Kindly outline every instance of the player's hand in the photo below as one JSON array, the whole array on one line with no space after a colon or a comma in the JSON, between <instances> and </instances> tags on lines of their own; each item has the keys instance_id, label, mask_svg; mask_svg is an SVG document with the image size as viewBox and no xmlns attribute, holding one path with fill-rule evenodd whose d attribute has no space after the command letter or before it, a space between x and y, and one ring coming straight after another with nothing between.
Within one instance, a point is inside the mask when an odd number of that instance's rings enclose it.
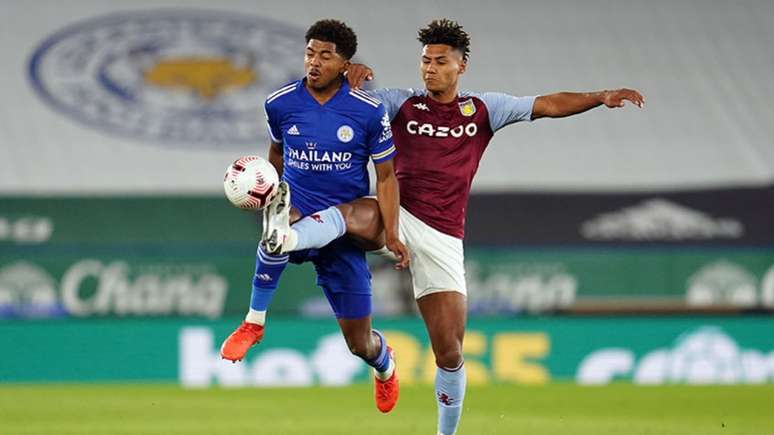
<instances>
[{"instance_id":1,"label":"player's hand","mask_svg":"<svg viewBox=\"0 0 774 435\"><path fill-rule=\"evenodd\" d=\"M344 74L347 79L349 86L354 89L359 89L365 81L373 80L374 74L371 68L363 64L354 64L354 63L349 66L347 70Z\"/></svg>"},{"instance_id":2,"label":"player's hand","mask_svg":"<svg viewBox=\"0 0 774 435\"><path fill-rule=\"evenodd\" d=\"M616 108L623 107L627 100L641 108L644 108L644 98L638 91L629 89L618 89L620 90L605 91L603 95L603 103L609 108Z\"/></svg>"},{"instance_id":3,"label":"player's hand","mask_svg":"<svg viewBox=\"0 0 774 435\"><path fill-rule=\"evenodd\" d=\"M400 270L405 268L409 266L410 260L410 254L408 249L397 237L392 239L388 239L385 244L388 250L392 252L398 259L398 262L394 266L395 270Z\"/></svg>"}]
</instances>

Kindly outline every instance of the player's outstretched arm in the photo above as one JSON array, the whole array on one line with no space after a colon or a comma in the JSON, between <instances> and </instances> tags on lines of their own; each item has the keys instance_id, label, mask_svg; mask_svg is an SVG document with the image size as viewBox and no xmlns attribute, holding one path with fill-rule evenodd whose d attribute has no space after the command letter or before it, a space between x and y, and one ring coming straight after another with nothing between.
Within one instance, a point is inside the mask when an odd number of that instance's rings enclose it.
<instances>
[{"instance_id":1,"label":"player's outstretched arm","mask_svg":"<svg viewBox=\"0 0 774 435\"><path fill-rule=\"evenodd\" d=\"M396 269L401 269L407 267L410 259L408 249L399 239L398 230L399 220L399 197L398 182L395 174L392 160L388 160L375 165L377 178L376 187L378 204L384 226L385 238L385 245L399 260L396 265Z\"/></svg>"},{"instance_id":2,"label":"player's outstretched arm","mask_svg":"<svg viewBox=\"0 0 774 435\"><path fill-rule=\"evenodd\" d=\"M586 93L579 93L563 92L541 96L536 98L532 112L532 120L545 117L554 118L558 118L570 116L578 114L599 106L604 105L609 108L616 108L623 107L627 100L641 108L644 106L644 98L638 91L630 89L620 89L618 90L609 90Z\"/></svg>"}]
</instances>

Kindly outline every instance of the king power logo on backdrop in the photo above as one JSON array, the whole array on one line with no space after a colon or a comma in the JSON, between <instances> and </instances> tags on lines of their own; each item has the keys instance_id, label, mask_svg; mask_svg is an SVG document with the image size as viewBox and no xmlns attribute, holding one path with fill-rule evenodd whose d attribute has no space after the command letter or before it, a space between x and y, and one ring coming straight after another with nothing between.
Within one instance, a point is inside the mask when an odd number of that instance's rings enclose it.
<instances>
[{"instance_id":1,"label":"king power logo on backdrop","mask_svg":"<svg viewBox=\"0 0 774 435\"><path fill-rule=\"evenodd\" d=\"M633 206L616 211L601 214L583 223L580 228L580 232L583 237L590 240L623 240L640 241L659 240L670 241L724 239L738 239L744 234L744 226L740 221L730 218L716 218L704 213L662 198L654 198Z\"/></svg>"},{"instance_id":2,"label":"king power logo on backdrop","mask_svg":"<svg viewBox=\"0 0 774 435\"><path fill-rule=\"evenodd\" d=\"M177 9L112 13L83 20L60 29L41 41L31 55L28 67L30 82L37 95L52 109L84 126L158 145L167 144L185 148L218 148L259 143L268 139L262 122L263 101L268 94L301 75L302 70L294 57L285 54L303 52L304 30L287 23L248 14L224 11Z\"/></svg>"},{"instance_id":3,"label":"king power logo on backdrop","mask_svg":"<svg viewBox=\"0 0 774 435\"><path fill-rule=\"evenodd\" d=\"M716 305L732 306L745 308L760 307L774 307L774 266L771 266L761 279L741 265L725 259L720 259L702 267L689 278L686 294L686 301L688 305L695 307L706 307Z\"/></svg>"}]
</instances>

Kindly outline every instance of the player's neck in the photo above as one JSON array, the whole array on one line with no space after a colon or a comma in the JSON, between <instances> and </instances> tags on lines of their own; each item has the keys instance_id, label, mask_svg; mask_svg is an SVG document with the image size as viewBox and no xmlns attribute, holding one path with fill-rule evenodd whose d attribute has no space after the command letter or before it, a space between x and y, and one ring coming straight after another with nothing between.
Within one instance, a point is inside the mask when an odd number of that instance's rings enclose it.
<instances>
[{"instance_id":1,"label":"player's neck","mask_svg":"<svg viewBox=\"0 0 774 435\"><path fill-rule=\"evenodd\" d=\"M428 90L428 96L433 100L439 103L443 104L447 104L456 101L458 94L458 90L457 86L453 86L443 91L432 91Z\"/></svg>"},{"instance_id":2,"label":"player's neck","mask_svg":"<svg viewBox=\"0 0 774 435\"><path fill-rule=\"evenodd\" d=\"M314 88L309 85L308 80L305 84L305 86L310 95L320 104L322 105L326 103L338 92L342 85L343 81L341 77L339 77L324 88Z\"/></svg>"}]
</instances>

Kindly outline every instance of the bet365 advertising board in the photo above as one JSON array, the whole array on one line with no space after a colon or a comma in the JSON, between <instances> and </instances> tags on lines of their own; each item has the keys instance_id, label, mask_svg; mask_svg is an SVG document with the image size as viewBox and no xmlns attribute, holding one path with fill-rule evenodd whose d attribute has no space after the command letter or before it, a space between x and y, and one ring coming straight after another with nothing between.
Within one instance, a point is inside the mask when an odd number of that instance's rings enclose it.
<instances>
[{"instance_id":1,"label":"bet365 advertising board","mask_svg":"<svg viewBox=\"0 0 774 435\"><path fill-rule=\"evenodd\" d=\"M334 320L287 320L270 318L263 342L251 350L244 362L233 364L219 357L220 344L242 319L236 317L217 321L197 321L177 319L67 320L2 325L0 375L1 382L76 382L91 381L174 382L188 387L227 386L282 386L343 385L369 381L369 370L363 362L350 355ZM542 384L554 381L571 381L595 385L619 381L647 384L774 383L774 319L767 317L743 317L653 318L635 317L577 318L557 317L509 319L477 318L470 320L464 346L468 383L475 385L494 383ZM376 326L384 331L396 355L402 384L432 383L435 368L433 356L421 320L376 320Z\"/></svg>"}]
</instances>

